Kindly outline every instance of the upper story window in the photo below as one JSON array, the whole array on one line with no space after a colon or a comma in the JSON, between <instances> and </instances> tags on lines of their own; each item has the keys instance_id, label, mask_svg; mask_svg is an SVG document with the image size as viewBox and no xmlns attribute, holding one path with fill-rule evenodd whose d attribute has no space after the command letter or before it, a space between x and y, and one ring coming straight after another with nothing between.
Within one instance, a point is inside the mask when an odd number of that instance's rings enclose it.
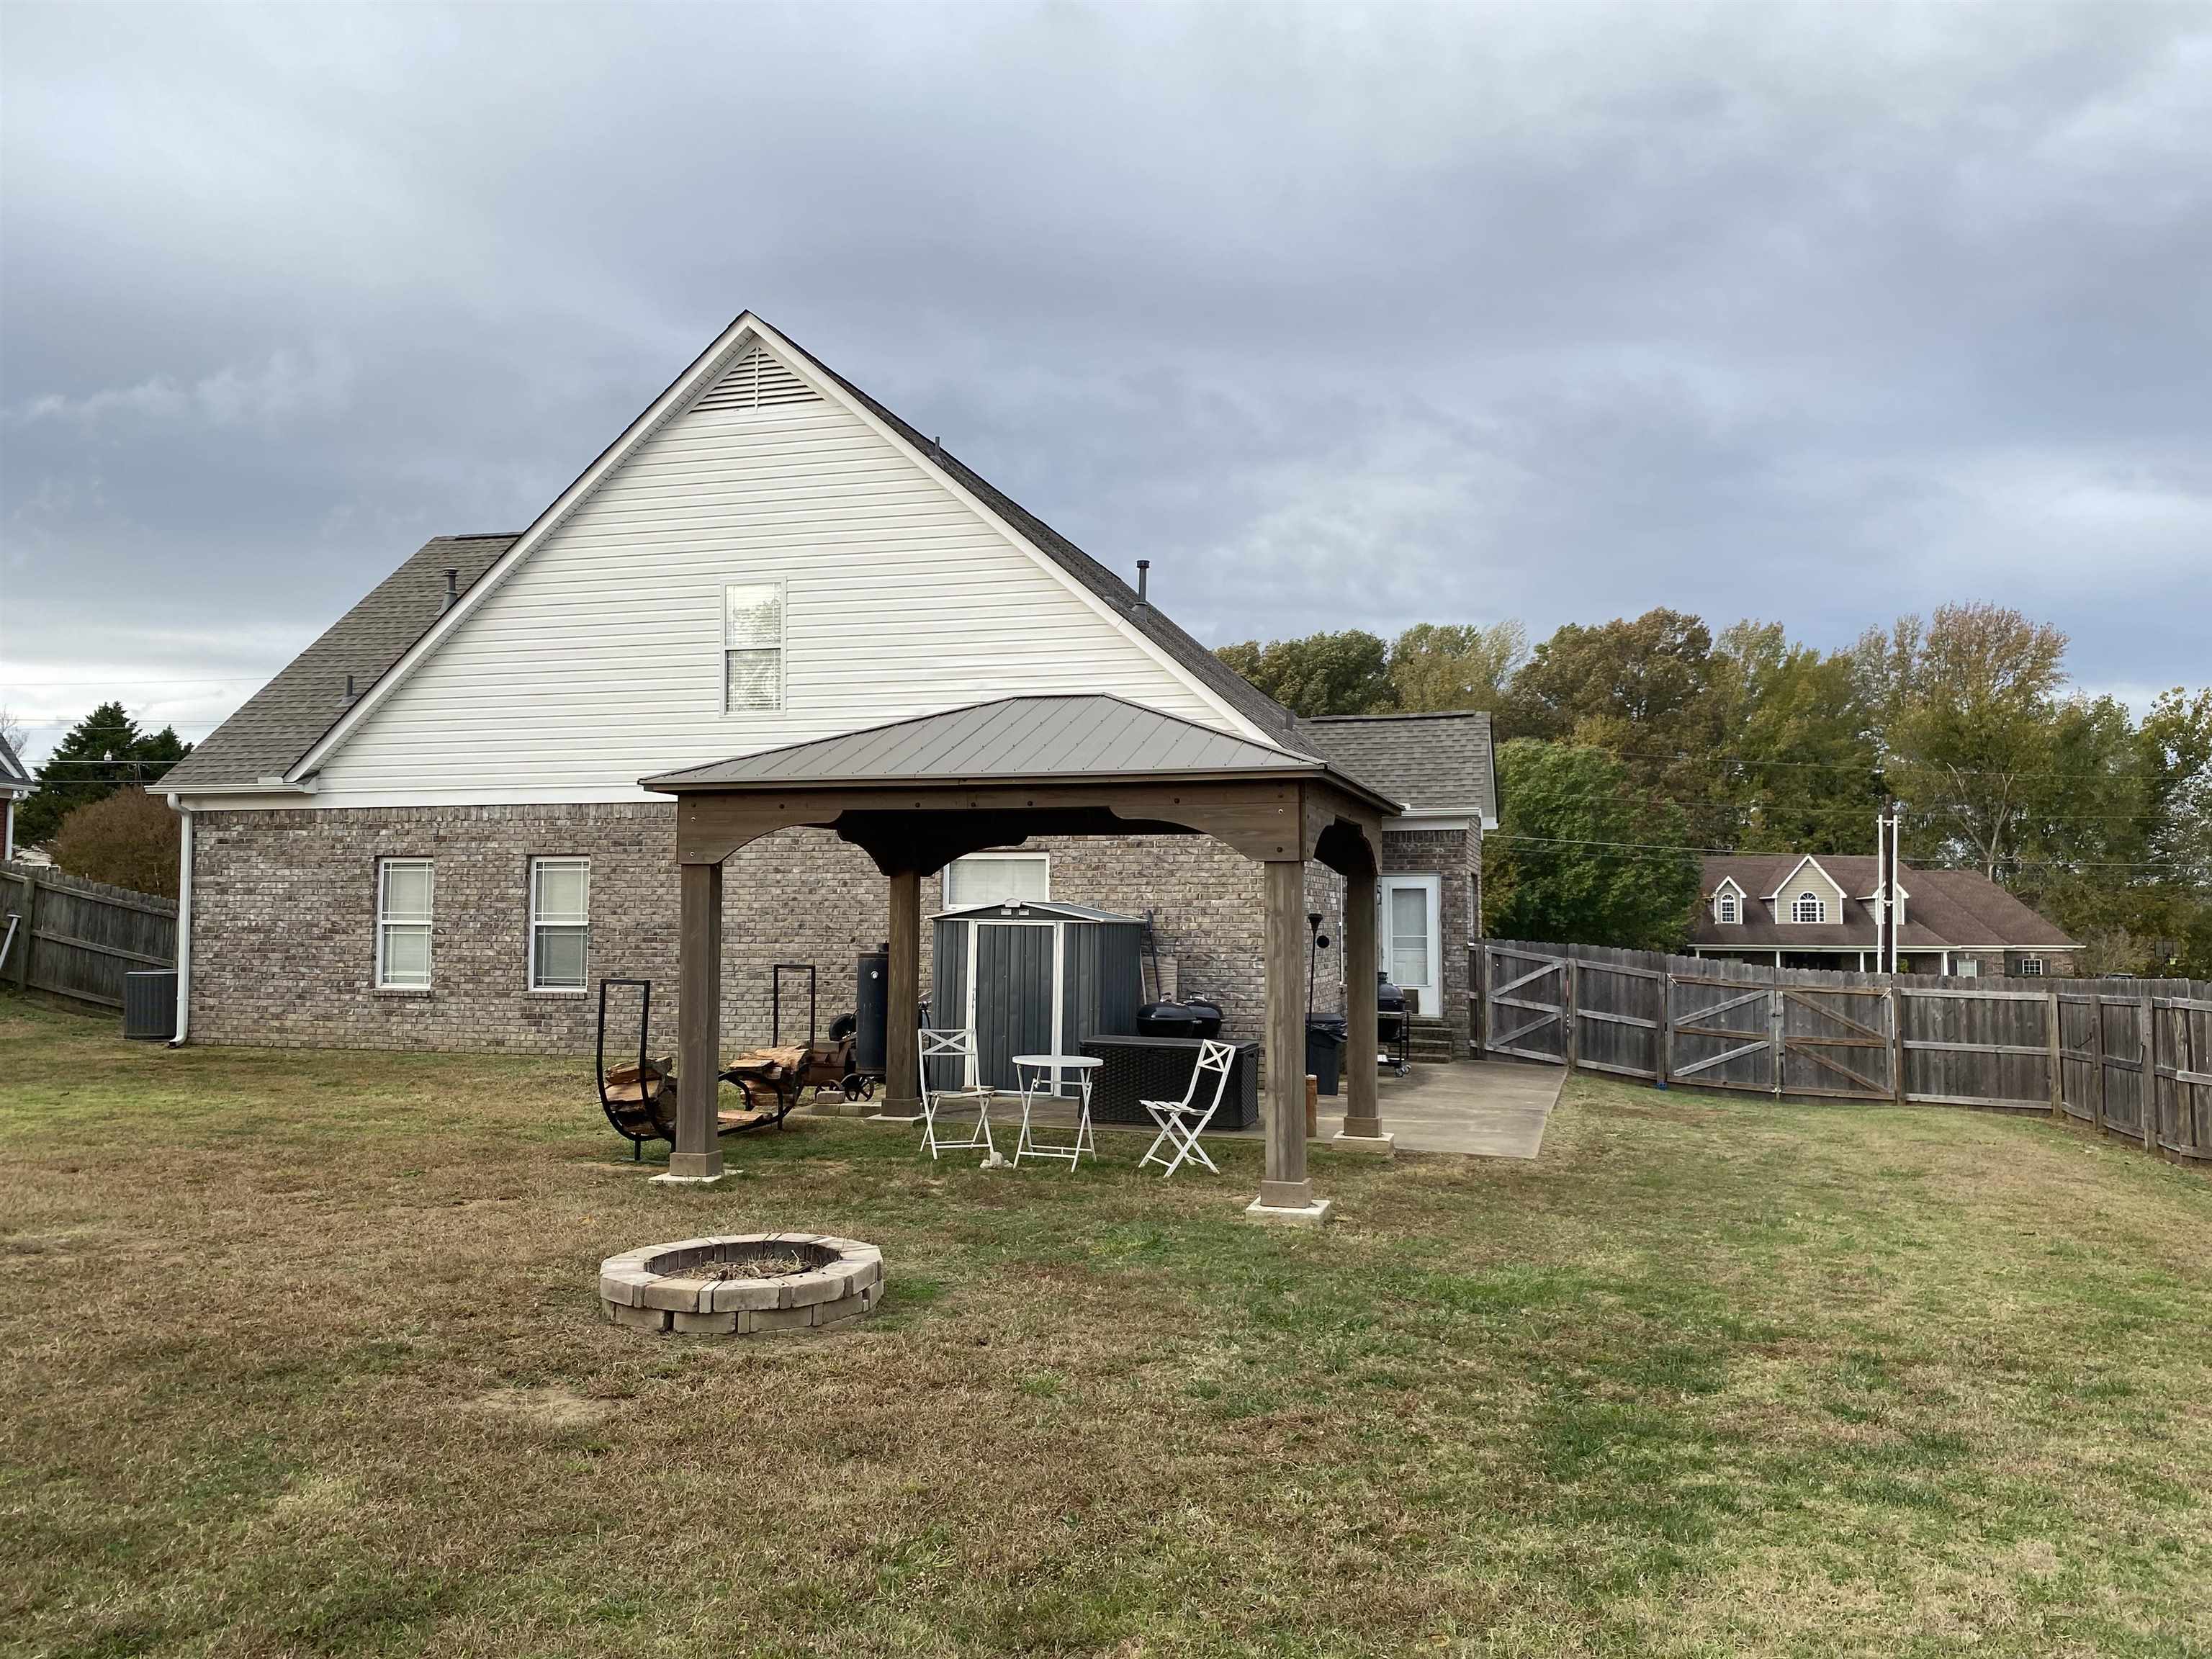
<instances>
[{"instance_id":1,"label":"upper story window","mask_svg":"<svg viewBox=\"0 0 2212 1659\"><path fill-rule=\"evenodd\" d=\"M1739 897L1734 891L1721 894L1717 901L1717 921L1725 925L1739 925L1741 920Z\"/></svg>"},{"instance_id":2,"label":"upper story window","mask_svg":"<svg viewBox=\"0 0 2212 1659\"><path fill-rule=\"evenodd\" d=\"M428 859L391 858L377 861L378 921L374 984L380 988L420 989L432 983L432 921L434 877L434 862Z\"/></svg>"},{"instance_id":3,"label":"upper story window","mask_svg":"<svg viewBox=\"0 0 2212 1659\"><path fill-rule=\"evenodd\" d=\"M1827 905L1825 897L1815 893L1805 892L1796 896L1791 902L1790 921L1799 923L1825 923L1827 920Z\"/></svg>"},{"instance_id":4,"label":"upper story window","mask_svg":"<svg viewBox=\"0 0 2212 1659\"><path fill-rule=\"evenodd\" d=\"M541 857L531 860L530 988L533 990L585 990L589 933L589 860L582 857Z\"/></svg>"},{"instance_id":5,"label":"upper story window","mask_svg":"<svg viewBox=\"0 0 2212 1659\"><path fill-rule=\"evenodd\" d=\"M725 625L726 713L782 709L784 703L784 592L781 581L727 585L725 588Z\"/></svg>"},{"instance_id":6,"label":"upper story window","mask_svg":"<svg viewBox=\"0 0 2212 1659\"><path fill-rule=\"evenodd\" d=\"M953 861L945 871L945 902L948 908L976 904L1042 902L1049 898L1048 855L1040 853L974 854Z\"/></svg>"}]
</instances>

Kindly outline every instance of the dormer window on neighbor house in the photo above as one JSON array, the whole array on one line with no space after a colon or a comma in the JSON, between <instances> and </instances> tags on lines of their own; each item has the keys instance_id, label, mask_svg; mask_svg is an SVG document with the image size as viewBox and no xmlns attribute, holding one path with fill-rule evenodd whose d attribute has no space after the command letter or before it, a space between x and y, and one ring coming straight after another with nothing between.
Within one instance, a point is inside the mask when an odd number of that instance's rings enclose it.
<instances>
[{"instance_id":1,"label":"dormer window on neighbor house","mask_svg":"<svg viewBox=\"0 0 2212 1659\"><path fill-rule=\"evenodd\" d=\"M1802 891L1791 900L1790 919L1793 923L1824 923L1828 920L1826 897L1818 894Z\"/></svg>"},{"instance_id":2,"label":"dormer window on neighbor house","mask_svg":"<svg viewBox=\"0 0 2212 1659\"><path fill-rule=\"evenodd\" d=\"M1741 925L1741 900L1735 892L1723 892L1717 897L1716 921L1722 925Z\"/></svg>"}]
</instances>

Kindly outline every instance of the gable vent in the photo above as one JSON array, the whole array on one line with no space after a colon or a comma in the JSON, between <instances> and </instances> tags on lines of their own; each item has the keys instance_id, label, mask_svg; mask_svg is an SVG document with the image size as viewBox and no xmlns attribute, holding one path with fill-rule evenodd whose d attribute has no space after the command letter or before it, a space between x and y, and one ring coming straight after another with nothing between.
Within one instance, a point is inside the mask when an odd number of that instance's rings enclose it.
<instances>
[{"instance_id":1,"label":"gable vent","mask_svg":"<svg viewBox=\"0 0 2212 1659\"><path fill-rule=\"evenodd\" d=\"M699 410L751 410L821 400L794 373L757 346L746 353L727 374L694 406Z\"/></svg>"}]
</instances>

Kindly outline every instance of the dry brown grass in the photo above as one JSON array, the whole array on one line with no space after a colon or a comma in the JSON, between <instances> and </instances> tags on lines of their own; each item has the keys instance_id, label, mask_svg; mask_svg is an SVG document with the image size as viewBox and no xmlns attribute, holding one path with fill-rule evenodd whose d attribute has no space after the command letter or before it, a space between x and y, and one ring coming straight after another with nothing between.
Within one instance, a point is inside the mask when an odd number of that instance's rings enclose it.
<instances>
[{"instance_id":1,"label":"dry brown grass","mask_svg":"<svg viewBox=\"0 0 2212 1659\"><path fill-rule=\"evenodd\" d=\"M145 1048L92 1023L0 1002L0 1312L7 1328L0 1494L0 1650L45 1654L1271 1654L2179 1653L2212 1632L2212 1193L2202 1179L2044 1124L1955 1113L1784 1107L1578 1083L1533 1165L1406 1158L1390 1168L1316 1158L1346 1221L1322 1237L1255 1231L1238 1218L1257 1153L1233 1148L1225 1181L1140 1178L1121 1139L1100 1168L990 1172L917 1160L908 1136L837 1121L729 1145L738 1178L714 1194L651 1188L607 1133L573 1062ZM702 1233L792 1227L878 1242L891 1275L883 1313L851 1334L733 1343L644 1337L598 1322L592 1271L608 1253Z\"/></svg>"}]
</instances>

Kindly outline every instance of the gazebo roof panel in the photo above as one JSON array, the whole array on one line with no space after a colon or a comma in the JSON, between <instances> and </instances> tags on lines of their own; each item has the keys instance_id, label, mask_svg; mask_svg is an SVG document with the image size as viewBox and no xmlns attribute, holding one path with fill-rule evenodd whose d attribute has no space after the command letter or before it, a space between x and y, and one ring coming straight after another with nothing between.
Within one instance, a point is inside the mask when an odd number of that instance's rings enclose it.
<instances>
[{"instance_id":1,"label":"gazebo roof panel","mask_svg":"<svg viewBox=\"0 0 2212 1659\"><path fill-rule=\"evenodd\" d=\"M1030 779L1263 775L1329 775L1324 763L1106 695L1014 696L804 742L647 779L647 787L672 793L700 790Z\"/></svg>"}]
</instances>

